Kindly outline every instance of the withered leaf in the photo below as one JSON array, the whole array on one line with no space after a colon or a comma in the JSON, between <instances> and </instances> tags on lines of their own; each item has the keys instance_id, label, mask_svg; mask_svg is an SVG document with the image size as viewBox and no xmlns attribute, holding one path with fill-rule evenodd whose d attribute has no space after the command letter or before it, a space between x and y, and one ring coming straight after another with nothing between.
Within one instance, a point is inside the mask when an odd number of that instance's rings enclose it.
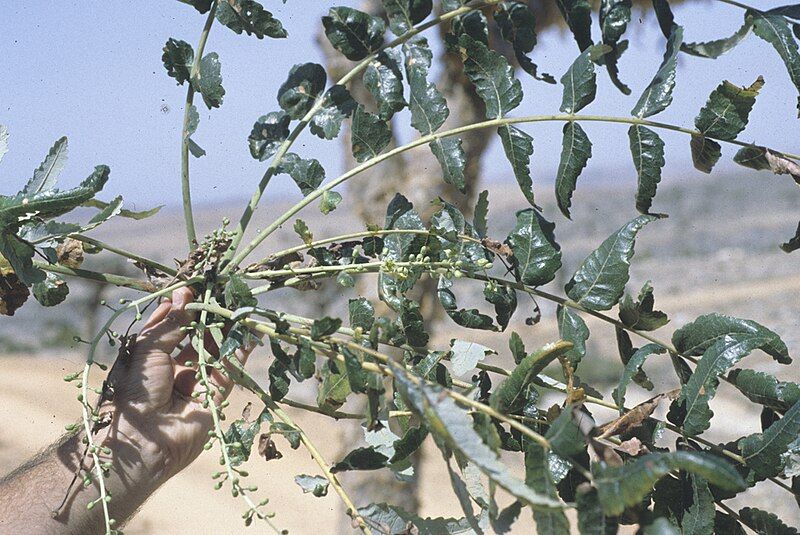
<instances>
[{"instance_id":1,"label":"withered leaf","mask_svg":"<svg viewBox=\"0 0 800 535\"><path fill-rule=\"evenodd\" d=\"M83 243L73 238L68 238L61 244L56 247L57 263L67 268L76 269L80 267L84 259L84 252Z\"/></svg>"},{"instance_id":2,"label":"withered leaf","mask_svg":"<svg viewBox=\"0 0 800 535\"><path fill-rule=\"evenodd\" d=\"M638 405L618 418L607 423L599 428L600 432L599 438L605 438L614 435L621 435L639 426L655 411L661 400L668 396L666 394L660 394Z\"/></svg>"},{"instance_id":3,"label":"withered leaf","mask_svg":"<svg viewBox=\"0 0 800 535\"><path fill-rule=\"evenodd\" d=\"M489 238L483 238L480 243L487 249L494 253L505 257L509 257L513 256L513 252L510 247L506 244L502 242Z\"/></svg>"},{"instance_id":4,"label":"withered leaf","mask_svg":"<svg viewBox=\"0 0 800 535\"><path fill-rule=\"evenodd\" d=\"M29 289L19 280L11 267L6 264L4 258L0 257L0 315L13 316L16 310L20 308L28 298L30 294Z\"/></svg>"},{"instance_id":5,"label":"withered leaf","mask_svg":"<svg viewBox=\"0 0 800 535\"><path fill-rule=\"evenodd\" d=\"M267 461L281 459L283 455L278 450L269 433L262 433L259 438L258 450L259 456L263 457Z\"/></svg>"}]
</instances>

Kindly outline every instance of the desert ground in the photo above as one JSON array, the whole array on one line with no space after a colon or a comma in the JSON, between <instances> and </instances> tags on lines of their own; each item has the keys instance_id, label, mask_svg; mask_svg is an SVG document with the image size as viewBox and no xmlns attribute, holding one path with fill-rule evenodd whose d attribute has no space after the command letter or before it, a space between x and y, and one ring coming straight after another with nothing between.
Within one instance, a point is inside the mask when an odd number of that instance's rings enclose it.
<instances>
[{"instance_id":1,"label":"desert ground","mask_svg":"<svg viewBox=\"0 0 800 535\"><path fill-rule=\"evenodd\" d=\"M628 288L634 295L647 279L653 282L657 308L668 313L672 323L656 334L666 340L673 330L701 314L714 311L755 320L779 332L796 359L800 354L800 252L787 256L777 246L791 236L800 218L800 190L792 182L756 172L730 175L716 178L662 184L654 210L668 213L670 218L651 224L640 233ZM0 422L0 474L9 471L62 433L64 425L77 420L79 412L74 390L60 378L82 366L85 347L70 341L73 334L83 334L87 326L87 301L92 295L89 284L74 284L67 305L46 311L33 301L12 317L0 320ZM169 533L223 534L244 532L239 516L245 507L225 491L214 491L210 474L217 470L217 452L206 454L156 493L124 531L130 534ZM270 497L269 509L276 512L275 523L291 533L337 533L342 509L335 492L319 499L304 494L292 480L295 474L318 474L318 468L303 450L291 450L285 441L277 443L284 458L267 462L251 458L251 480L259 485L258 497ZM556 235L564 254L562 276L544 289L559 294L577 264L610 233L635 215L632 187L613 184L602 186L579 185L572 223L558 214L551 197L542 192L538 198L548 218L557 222ZM96 237L169 263L184 248L179 211L165 209L157 217L139 222L119 220L98 231ZM593 334L578 375L608 396L621 371L612 327L590 318L587 322ZM722 384L711 406L716 415L707 438L721 443L758 430L758 411L730 386ZM423 516L460 516L457 502L449 487L439 485L448 478L440 455L429 440L425 449L420 490ZM331 287L323 294L334 303L284 290L267 296L271 307L311 315L334 311L338 302L354 296L354 290ZM347 451L341 426L321 415L292 411L330 461ZM510 187L490 185L490 235L502 239L512 227L514 210L525 207L521 194ZM783 515L788 523L799 524L798 504L766 483L730 504L735 507L760 506ZM543 318L539 325L525 326L523 309L510 328L521 334L529 350L557 338L554 306L540 301ZM348 225L357 229L362 225L349 219L346 199L337 211L325 218L311 208L303 215L317 237L327 236ZM797 363L782 367L762 353L754 353L740 365L777 374L780 379L800 381ZM674 388L678 383L669 363L652 358L645 367L659 392ZM204 208L197 214L201 229L211 230L226 216L237 217L238 206ZM502 335L483 335L479 341L499 351L489 362L508 366L511 360ZM471 336L446 322L437 331L431 346L445 348L450 338ZM255 376L265 379L271 355L262 350L250 362ZM291 398L313 401L315 385L311 380L292 387ZM288 225L262 252L298 242ZM465 305L479 297L479 291L462 282L457 288ZM229 415L237 415L248 399L245 392L236 391ZM513 533L531 533L532 522L524 512ZM653 394L633 387L628 402L643 401ZM258 221L287 203L267 201ZM599 423L614 418L609 410L592 409ZM99 259L90 258L86 267L104 267ZM547 395L543 406L561 401L557 396ZM520 309L533 305L520 297ZM667 407L663 405L655 415L663 418ZM263 524L248 531L268 532Z\"/></svg>"}]
</instances>

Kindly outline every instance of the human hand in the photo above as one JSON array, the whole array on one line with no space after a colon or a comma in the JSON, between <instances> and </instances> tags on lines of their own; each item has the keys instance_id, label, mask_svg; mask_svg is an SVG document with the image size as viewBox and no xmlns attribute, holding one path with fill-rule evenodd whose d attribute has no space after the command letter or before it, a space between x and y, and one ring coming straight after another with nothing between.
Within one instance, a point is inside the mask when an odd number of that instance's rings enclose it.
<instances>
[{"instance_id":1,"label":"human hand","mask_svg":"<svg viewBox=\"0 0 800 535\"><path fill-rule=\"evenodd\" d=\"M174 291L171 300L164 300L147 320L126 362L120 362L113 368L109 378L114 387L112 408L114 412L113 421L104 444L110 447L121 464L120 468L127 467L133 479L151 479L154 483L159 484L189 465L202 451L212 425L211 410L202 406L202 398L191 397L193 392L204 392L205 388L196 380L198 354L189 343L173 357L173 353L187 334L183 327L189 326L196 314L186 310L186 305L192 302L194 297L189 287ZM220 404L229 393L233 385L231 380L217 369L209 368L209 380L217 387L222 386L224 394L215 389L215 401ZM243 365L255 345L237 351L235 355ZM208 355L217 356L217 349L215 343L205 343ZM185 362L193 362L193 366L186 367Z\"/></svg>"}]
</instances>

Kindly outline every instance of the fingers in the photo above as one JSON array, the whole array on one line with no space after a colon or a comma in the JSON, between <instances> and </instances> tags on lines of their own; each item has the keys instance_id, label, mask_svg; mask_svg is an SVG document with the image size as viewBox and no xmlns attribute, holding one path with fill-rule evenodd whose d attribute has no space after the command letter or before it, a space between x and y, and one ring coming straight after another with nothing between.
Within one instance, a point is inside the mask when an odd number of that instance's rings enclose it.
<instances>
[{"instance_id":1,"label":"fingers","mask_svg":"<svg viewBox=\"0 0 800 535\"><path fill-rule=\"evenodd\" d=\"M194 318L195 312L185 310L186 305L192 302L195 297L189 288L184 287L173 292L171 301L164 301L152 314L137 340L136 350L145 352L158 351L170 354L187 334L181 328L189 325Z\"/></svg>"}]
</instances>

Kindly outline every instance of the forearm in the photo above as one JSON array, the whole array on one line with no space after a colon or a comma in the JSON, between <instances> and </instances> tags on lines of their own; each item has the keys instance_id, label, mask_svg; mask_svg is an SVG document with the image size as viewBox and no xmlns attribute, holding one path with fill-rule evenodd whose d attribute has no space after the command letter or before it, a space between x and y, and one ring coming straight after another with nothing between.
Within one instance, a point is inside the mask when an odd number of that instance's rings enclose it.
<instances>
[{"instance_id":1,"label":"forearm","mask_svg":"<svg viewBox=\"0 0 800 535\"><path fill-rule=\"evenodd\" d=\"M98 503L89 510L89 504L99 497L99 486L90 456L83 459L84 445L81 440L82 434L67 436L5 478L0 483L0 533L53 534L85 534L106 533L102 504ZM151 446L128 436L123 436L118 427L113 426L100 431L95 437L95 443L111 448L113 456L101 455L101 462L113 463L104 482L108 494L112 496L109 506L111 518L115 519L118 529L167 478L168 473L151 460L160 458L147 451ZM83 469L75 485L66 493L81 461ZM94 476L91 484L85 487L83 475L88 471ZM66 497L63 508L58 509Z\"/></svg>"}]
</instances>

